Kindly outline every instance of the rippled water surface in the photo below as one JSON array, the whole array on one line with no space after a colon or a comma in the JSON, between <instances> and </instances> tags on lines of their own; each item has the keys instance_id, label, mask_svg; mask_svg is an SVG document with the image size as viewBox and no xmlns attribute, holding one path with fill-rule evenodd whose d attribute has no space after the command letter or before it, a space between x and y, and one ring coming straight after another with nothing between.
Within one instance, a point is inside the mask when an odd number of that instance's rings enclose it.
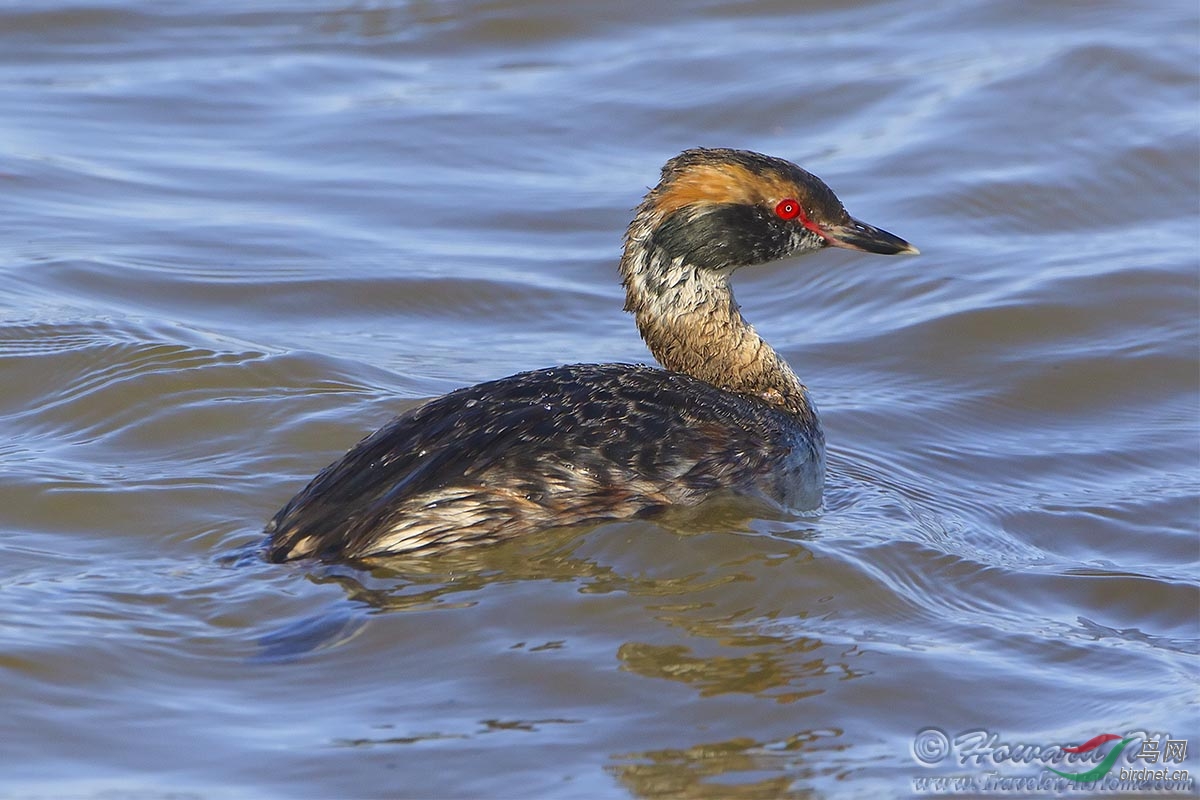
<instances>
[{"instance_id":1,"label":"rippled water surface","mask_svg":"<svg viewBox=\"0 0 1200 800\"><path fill-rule=\"evenodd\" d=\"M913 752L918 730L993 732L1005 743L1051 746L1137 731L1200 743L1197 707L1200 274L1200 24L1194 2L698 3L390 2L0 2L0 318L0 791L14 796L479 797L874 797L910 794L921 776L1048 775L1039 765L922 763ZM792 159L828 180L854 214L915 242L920 258L889 259L832 251L739 273L742 309L815 392L830 441L829 492L817 518L747 520L720 503L663 519L554 531L470 554L406 561L373 571L262 561L262 524L319 469L396 412L459 386L560 362L649 360L623 304L614 268L630 211L669 156L693 145L745 147Z\"/></svg>"}]
</instances>

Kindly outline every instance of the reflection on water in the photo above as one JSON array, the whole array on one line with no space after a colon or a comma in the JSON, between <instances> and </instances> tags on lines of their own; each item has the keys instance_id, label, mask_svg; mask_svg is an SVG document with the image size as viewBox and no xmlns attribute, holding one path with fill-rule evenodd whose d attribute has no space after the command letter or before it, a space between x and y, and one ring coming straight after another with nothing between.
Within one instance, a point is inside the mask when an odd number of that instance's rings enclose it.
<instances>
[{"instance_id":1,"label":"reflection on water","mask_svg":"<svg viewBox=\"0 0 1200 800\"><path fill-rule=\"evenodd\" d=\"M887 2L795 6L764 1L689 5L438 2L300 5L261 0L227 9L111 0L80 6L48 2L0 7L0 272L0 691L5 696L3 790L19 795L480 796L579 797L878 797L910 794L912 775L962 774L964 765L919 766L910 749L918 729L989 730L1011 742L1079 743L1102 731L1200 735L1194 689L1200 628L1196 541L1200 516L1197 107L1195 3L1073 5L975 0L946 8ZM623 305L615 265L628 215L667 157L693 145L746 147L793 159L823 176L856 212L919 243L922 257L886 265L838 251L743 271L734 282L746 315L811 387L830 445L826 509L800 518L723 500L651 518L547 533L481 551L359 565L269 565L262 560L262 523L320 467L401 410L460 386L559 362L649 360Z\"/></svg>"},{"instance_id":2,"label":"reflection on water","mask_svg":"<svg viewBox=\"0 0 1200 800\"><path fill-rule=\"evenodd\" d=\"M844 732L836 730L803 730L778 741L762 742L747 738L701 744L678 750L661 750L619 755L617 764L608 769L637 797L731 798L802 798L811 796L811 791L801 787L813 778L826 777L838 780L848 776L835 766L815 767L814 764L837 762L836 755L847 747L838 740Z\"/></svg>"},{"instance_id":3,"label":"reflection on water","mask_svg":"<svg viewBox=\"0 0 1200 800\"><path fill-rule=\"evenodd\" d=\"M803 691L805 677L828 675L832 671L847 672L845 665L829 665L812 653L823 645L817 640L798 640L768 648L768 642L742 642L731 636L725 643L735 646L760 645L766 649L736 657L700 657L690 648L681 645L657 646L633 642L623 645L617 654L625 668L644 676L681 681L694 687L701 697L732 692L746 692L774 699L779 702L791 702L813 694L820 690ZM795 659L805 659L794 664L788 663ZM790 691L777 691L786 688Z\"/></svg>"}]
</instances>

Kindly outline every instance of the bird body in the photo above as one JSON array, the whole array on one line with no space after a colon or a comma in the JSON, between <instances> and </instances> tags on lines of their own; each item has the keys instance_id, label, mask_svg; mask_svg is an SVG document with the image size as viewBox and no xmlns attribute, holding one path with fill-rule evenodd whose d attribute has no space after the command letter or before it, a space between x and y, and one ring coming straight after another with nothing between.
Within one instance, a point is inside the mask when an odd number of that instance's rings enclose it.
<instances>
[{"instance_id":1,"label":"bird body","mask_svg":"<svg viewBox=\"0 0 1200 800\"><path fill-rule=\"evenodd\" d=\"M285 520L302 513L308 529L324 534L310 544L296 539L290 546L302 552L336 541L344 553L400 552L427 547L453 548L503 539L517 520L527 530L632 515L650 508L695 503L722 487L759 495L795 508L819 503L823 461L823 439L819 428L799 429L789 415L772 406L723 391L687 375L644 366L580 364L528 372L454 391L400 416L358 444L348 455L325 471L280 516Z\"/></svg>"},{"instance_id":2,"label":"bird body","mask_svg":"<svg viewBox=\"0 0 1200 800\"><path fill-rule=\"evenodd\" d=\"M623 364L575 365L531 371L457 390L397 417L316 476L268 524L270 558L278 562L297 558L352 559L458 548L506 539L536 529L643 514L670 505L693 505L719 489L759 497L796 510L820 506L824 477L824 435L807 390L787 364L742 317L728 282L735 269L833 245L887 254L917 252L902 239L852 219L820 179L785 161L741 150L685 150L664 167L660 183L647 194L628 229L620 268L627 303L649 348L665 369Z\"/></svg>"}]
</instances>

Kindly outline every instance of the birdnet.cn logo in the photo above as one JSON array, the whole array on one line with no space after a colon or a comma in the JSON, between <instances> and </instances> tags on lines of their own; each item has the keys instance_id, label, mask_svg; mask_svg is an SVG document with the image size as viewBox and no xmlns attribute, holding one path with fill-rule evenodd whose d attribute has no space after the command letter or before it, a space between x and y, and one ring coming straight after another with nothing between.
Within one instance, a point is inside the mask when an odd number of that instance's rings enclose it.
<instances>
[{"instance_id":1,"label":"birdnet.cn logo","mask_svg":"<svg viewBox=\"0 0 1200 800\"><path fill-rule=\"evenodd\" d=\"M930 727L918 731L911 744L911 756L920 766L937 771L913 776L912 793L935 795L973 794L1054 795L1077 792L1173 794L1195 794L1195 780L1184 766L1188 753L1188 740L1162 732L1130 731L1122 735L1104 732L1078 743L1036 744L1006 741L1000 734L984 729L965 730L953 736L938 728Z\"/></svg>"}]
</instances>

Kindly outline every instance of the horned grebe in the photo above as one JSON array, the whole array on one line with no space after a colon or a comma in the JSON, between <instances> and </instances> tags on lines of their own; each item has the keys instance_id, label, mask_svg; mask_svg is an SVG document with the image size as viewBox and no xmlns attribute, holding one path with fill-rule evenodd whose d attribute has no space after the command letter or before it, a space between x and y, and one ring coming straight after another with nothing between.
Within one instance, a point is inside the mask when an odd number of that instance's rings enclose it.
<instances>
[{"instance_id":1,"label":"horned grebe","mask_svg":"<svg viewBox=\"0 0 1200 800\"><path fill-rule=\"evenodd\" d=\"M833 192L818 178L785 160L732 149L691 149L666 162L658 185L646 195L627 231L620 266L626 302L649 349L666 370L629 364L575 365L536 370L454 391L398 416L319 474L268 523L269 559L355 559L474 546L550 527L633 516L672 504L695 504L719 488L762 497L798 511L820 507L824 480L824 436L808 391L785 361L743 319L730 288L734 270L832 246L888 255L919 252L904 240L851 218Z\"/></svg>"}]
</instances>

